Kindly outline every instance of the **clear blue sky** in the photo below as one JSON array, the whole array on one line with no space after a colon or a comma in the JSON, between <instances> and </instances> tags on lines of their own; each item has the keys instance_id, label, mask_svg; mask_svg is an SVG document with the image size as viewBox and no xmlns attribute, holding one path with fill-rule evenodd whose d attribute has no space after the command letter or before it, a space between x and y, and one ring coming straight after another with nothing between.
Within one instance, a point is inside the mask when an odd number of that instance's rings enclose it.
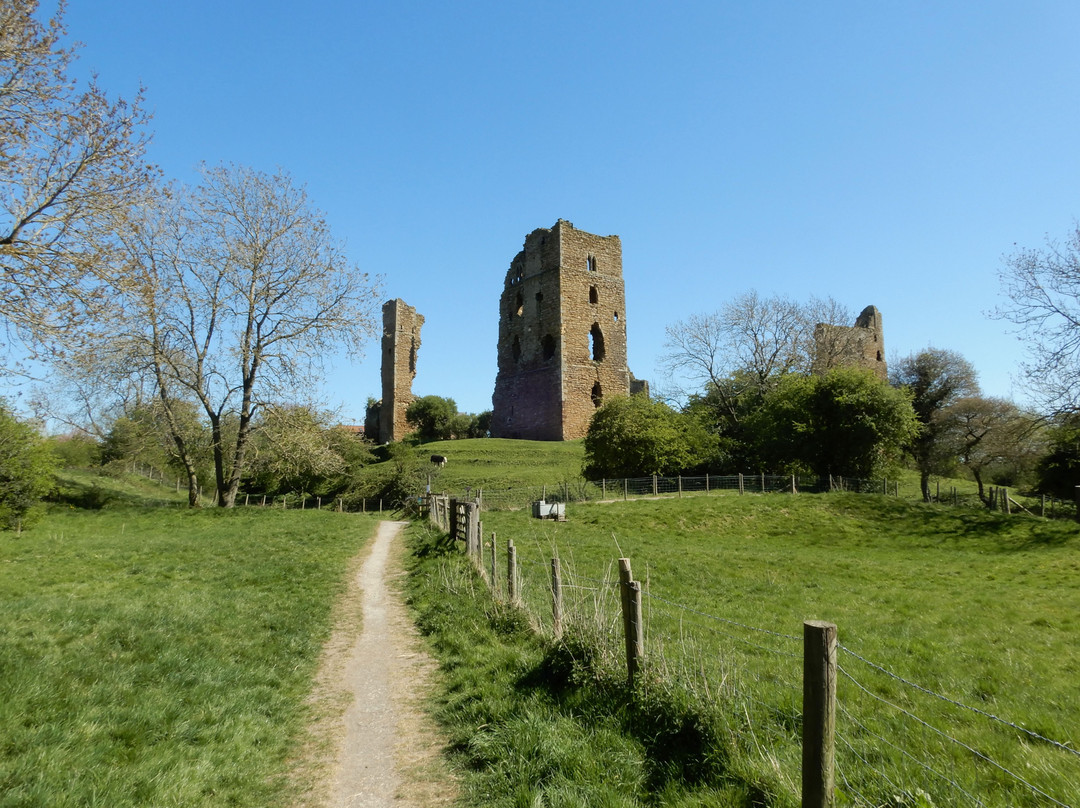
<instances>
[{"instance_id":1,"label":"clear blue sky","mask_svg":"<svg viewBox=\"0 0 1080 808\"><path fill-rule=\"evenodd\" d=\"M151 157L170 177L189 181L198 162L238 162L269 171L281 165L304 183L359 266L385 276L385 298L401 297L426 317L414 393L451 396L464 411L488 410L495 377L498 301L505 272L528 232L564 217L583 230L622 237L630 367L639 378L656 379L665 326L692 312L704 313L753 288L763 295L832 296L855 312L872 303L883 312L888 360L931 346L957 350L975 365L986 393L1023 399L1023 386L1013 382L1023 350L1003 323L985 317L999 302L1001 255L1067 232L1080 214L1080 6L1074 2L483 2L212 0L70 0L67 20L72 37L84 42L78 70L94 70L110 93L131 96L141 81L155 115ZM358 364L339 361L324 394L346 421L360 421L367 396L380 394L377 343Z\"/></svg>"}]
</instances>

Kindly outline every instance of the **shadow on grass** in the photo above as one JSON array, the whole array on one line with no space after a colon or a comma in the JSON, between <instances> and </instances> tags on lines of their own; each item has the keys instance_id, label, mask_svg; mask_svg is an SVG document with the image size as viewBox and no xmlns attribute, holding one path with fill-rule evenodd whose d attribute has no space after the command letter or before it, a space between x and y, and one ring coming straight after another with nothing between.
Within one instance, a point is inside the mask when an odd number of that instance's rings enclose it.
<instances>
[{"instance_id":1,"label":"shadow on grass","mask_svg":"<svg viewBox=\"0 0 1080 808\"><path fill-rule=\"evenodd\" d=\"M1008 553L1062 545L1080 536L1080 526L1065 520L1051 520L1021 512L1008 515L977 509L958 508L943 504L916 503L880 496L841 495L837 500L837 512L865 520L874 530L897 539L923 542L948 540L993 552Z\"/></svg>"}]
</instances>

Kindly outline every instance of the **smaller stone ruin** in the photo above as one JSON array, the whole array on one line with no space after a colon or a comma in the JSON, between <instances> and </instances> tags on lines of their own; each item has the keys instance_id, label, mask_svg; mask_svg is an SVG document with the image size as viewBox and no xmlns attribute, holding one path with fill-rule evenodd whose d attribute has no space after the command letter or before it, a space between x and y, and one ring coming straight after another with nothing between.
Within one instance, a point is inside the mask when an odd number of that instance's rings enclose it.
<instances>
[{"instance_id":1,"label":"smaller stone ruin","mask_svg":"<svg viewBox=\"0 0 1080 808\"><path fill-rule=\"evenodd\" d=\"M863 310L852 327L818 324L815 329L815 354L812 369L814 373L822 374L835 367L856 366L870 368L881 380L888 380L887 366L884 356L883 324L881 312L871 304Z\"/></svg>"},{"instance_id":2,"label":"smaller stone ruin","mask_svg":"<svg viewBox=\"0 0 1080 808\"><path fill-rule=\"evenodd\" d=\"M402 440L409 431L405 415L407 408L413 401L412 384L416 374L417 356L420 344L420 332L425 318L400 298L385 302L383 309L382 363L381 367L382 387L382 399L377 406L369 409L366 420L366 433L380 443Z\"/></svg>"}]
</instances>

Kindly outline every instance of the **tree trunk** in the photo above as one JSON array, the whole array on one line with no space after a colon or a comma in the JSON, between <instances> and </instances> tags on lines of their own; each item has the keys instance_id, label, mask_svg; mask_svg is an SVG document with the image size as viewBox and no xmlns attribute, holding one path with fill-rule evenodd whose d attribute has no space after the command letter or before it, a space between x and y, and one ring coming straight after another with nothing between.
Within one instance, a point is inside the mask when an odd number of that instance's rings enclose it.
<instances>
[{"instance_id":1,"label":"tree trunk","mask_svg":"<svg viewBox=\"0 0 1080 808\"><path fill-rule=\"evenodd\" d=\"M978 496L980 500L984 505L989 506L989 500L985 493L983 480L982 479L980 470L975 467L971 467L972 474L977 484L978 490Z\"/></svg>"},{"instance_id":2,"label":"tree trunk","mask_svg":"<svg viewBox=\"0 0 1080 808\"><path fill-rule=\"evenodd\" d=\"M920 483L922 495L924 502L931 502L932 498L929 485L930 473L929 471L922 471L920 474Z\"/></svg>"}]
</instances>

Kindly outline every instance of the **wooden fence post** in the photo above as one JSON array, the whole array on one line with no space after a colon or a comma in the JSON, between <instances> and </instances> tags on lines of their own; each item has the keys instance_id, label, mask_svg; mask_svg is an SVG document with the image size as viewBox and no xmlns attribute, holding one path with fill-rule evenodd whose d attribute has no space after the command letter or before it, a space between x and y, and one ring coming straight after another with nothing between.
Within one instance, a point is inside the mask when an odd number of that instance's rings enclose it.
<instances>
[{"instance_id":1,"label":"wooden fence post","mask_svg":"<svg viewBox=\"0 0 1080 808\"><path fill-rule=\"evenodd\" d=\"M683 492L682 481L681 474L678 477L678 495L681 499Z\"/></svg>"},{"instance_id":2,"label":"wooden fence post","mask_svg":"<svg viewBox=\"0 0 1080 808\"><path fill-rule=\"evenodd\" d=\"M509 540L507 547L507 588L508 600L512 603L516 603L518 595L517 590L517 568L516 549L512 540Z\"/></svg>"},{"instance_id":3,"label":"wooden fence post","mask_svg":"<svg viewBox=\"0 0 1080 808\"><path fill-rule=\"evenodd\" d=\"M761 493L765 493L766 490L765 475L762 471L760 477Z\"/></svg>"},{"instance_id":4,"label":"wooden fence post","mask_svg":"<svg viewBox=\"0 0 1080 808\"><path fill-rule=\"evenodd\" d=\"M802 789L802 808L828 808L833 805L835 768L834 751L837 662L837 627L833 624L821 621L805 621L804 626Z\"/></svg>"},{"instance_id":5,"label":"wooden fence post","mask_svg":"<svg viewBox=\"0 0 1080 808\"><path fill-rule=\"evenodd\" d=\"M551 576L553 619L553 630L556 638L561 638L563 629L563 598L561 577L560 558L554 557L551 562Z\"/></svg>"},{"instance_id":6,"label":"wooden fence post","mask_svg":"<svg viewBox=\"0 0 1080 808\"><path fill-rule=\"evenodd\" d=\"M628 683L632 688L636 676L640 669L644 653L643 627L641 612L641 596L640 583L633 580L629 558L619 558L620 590L623 618L628 679Z\"/></svg>"},{"instance_id":7,"label":"wooden fence post","mask_svg":"<svg viewBox=\"0 0 1080 808\"><path fill-rule=\"evenodd\" d=\"M491 559L490 563L491 571L491 588L493 592L497 592L497 541L496 532L492 532L491 537Z\"/></svg>"},{"instance_id":8,"label":"wooden fence post","mask_svg":"<svg viewBox=\"0 0 1080 808\"><path fill-rule=\"evenodd\" d=\"M1040 503L1040 517L1045 518L1046 514L1046 495L1042 493Z\"/></svg>"},{"instance_id":9,"label":"wooden fence post","mask_svg":"<svg viewBox=\"0 0 1080 808\"><path fill-rule=\"evenodd\" d=\"M628 485L627 478L623 477L624 485L623 484L624 491L624 501L626 501L628 497Z\"/></svg>"},{"instance_id":10,"label":"wooden fence post","mask_svg":"<svg viewBox=\"0 0 1080 808\"><path fill-rule=\"evenodd\" d=\"M742 473L738 473L738 486L739 494L741 497L744 493L744 477Z\"/></svg>"},{"instance_id":11,"label":"wooden fence post","mask_svg":"<svg viewBox=\"0 0 1080 808\"><path fill-rule=\"evenodd\" d=\"M705 475L705 486L706 493L707 495L710 491L710 486L709 475L707 472Z\"/></svg>"},{"instance_id":12,"label":"wooden fence post","mask_svg":"<svg viewBox=\"0 0 1080 808\"><path fill-rule=\"evenodd\" d=\"M653 496L658 496L658 485L657 476L655 473L652 477L653 489ZM1080 499L1077 500L1080 501Z\"/></svg>"},{"instance_id":13,"label":"wooden fence post","mask_svg":"<svg viewBox=\"0 0 1080 808\"><path fill-rule=\"evenodd\" d=\"M796 477L793 473L791 476L791 494L797 494L796 481Z\"/></svg>"},{"instance_id":14,"label":"wooden fence post","mask_svg":"<svg viewBox=\"0 0 1080 808\"><path fill-rule=\"evenodd\" d=\"M244 503L246 508L249 504L249 495L250 494L246 493Z\"/></svg>"},{"instance_id":15,"label":"wooden fence post","mask_svg":"<svg viewBox=\"0 0 1080 808\"><path fill-rule=\"evenodd\" d=\"M1011 515L1011 505L1009 495L1009 491L1007 487L1002 489L1003 499L1002 506L1003 504L1003 510L1006 515Z\"/></svg>"},{"instance_id":16,"label":"wooden fence post","mask_svg":"<svg viewBox=\"0 0 1080 808\"><path fill-rule=\"evenodd\" d=\"M602 478L602 499L606 499L606 478Z\"/></svg>"}]
</instances>

